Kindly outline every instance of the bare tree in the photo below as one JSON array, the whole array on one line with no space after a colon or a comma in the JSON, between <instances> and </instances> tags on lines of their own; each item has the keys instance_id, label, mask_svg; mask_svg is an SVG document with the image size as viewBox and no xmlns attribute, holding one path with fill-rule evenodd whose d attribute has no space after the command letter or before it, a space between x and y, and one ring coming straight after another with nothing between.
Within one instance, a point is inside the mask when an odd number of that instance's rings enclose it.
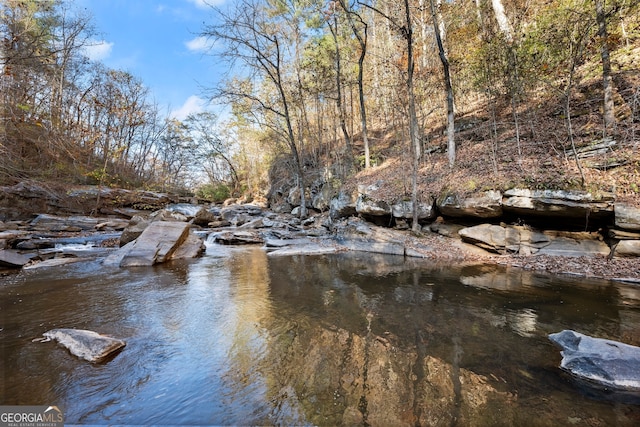
<instances>
[{"instance_id":1,"label":"bare tree","mask_svg":"<svg viewBox=\"0 0 640 427\"><path fill-rule=\"evenodd\" d=\"M406 85L408 100L409 130L409 135L412 158L412 231L417 232L421 229L418 220L418 198L417 181L419 160L422 152L419 131L416 109L416 103L414 89L414 73L415 67L413 45L413 27L409 0L404 0L403 5L403 21L400 22L376 8L375 6L361 2L358 3L372 10L386 18L388 22L398 30L404 39L406 43L407 64L406 71Z\"/></svg>"},{"instance_id":2,"label":"bare tree","mask_svg":"<svg viewBox=\"0 0 640 427\"><path fill-rule=\"evenodd\" d=\"M430 0L431 11L433 22L434 32L438 48L439 56L442 64L446 95L447 105L447 147L449 167L454 168L456 152L455 139L455 124L454 97L450 74L450 70L449 63L443 40L444 36L444 25L438 9L440 5L440 0L437 0L437 6L434 2L434 0Z\"/></svg>"},{"instance_id":3,"label":"bare tree","mask_svg":"<svg viewBox=\"0 0 640 427\"><path fill-rule=\"evenodd\" d=\"M368 25L361 15L350 5L343 0L339 0L341 6L347 13L347 17L353 33L357 40L360 47L360 51L358 59L357 80L361 122L365 162L365 170L371 167L369 140L368 134L367 119L364 84L364 63L367 51L368 35Z\"/></svg>"},{"instance_id":4,"label":"bare tree","mask_svg":"<svg viewBox=\"0 0 640 427\"><path fill-rule=\"evenodd\" d=\"M347 154L347 174L351 173L354 168L355 164L353 157L353 146L352 137L349 132L346 125L346 114L343 97L342 88L342 70L341 51L338 36L339 27L338 22L338 15L334 5L332 2L332 10L329 10L327 18L327 24L330 30L334 44L334 55L336 86L336 105L338 112L339 120L345 143Z\"/></svg>"},{"instance_id":5,"label":"bare tree","mask_svg":"<svg viewBox=\"0 0 640 427\"><path fill-rule=\"evenodd\" d=\"M604 0L594 0L596 9L596 18L598 26L598 33L600 40L600 48L602 65L603 93L604 97L603 108L604 130L605 135L612 130L615 126L614 102L613 95L613 83L611 73L611 66L610 55L608 45L608 41L607 20L604 5Z\"/></svg>"},{"instance_id":6,"label":"bare tree","mask_svg":"<svg viewBox=\"0 0 640 427\"><path fill-rule=\"evenodd\" d=\"M217 23L205 26L201 35L223 43L225 48L218 52L220 57L234 64L238 62L247 67L255 78L268 85L275 95L273 97L255 92L252 85L247 85L244 90L227 86L216 88L215 95L224 98L243 99L264 112L273 116L277 122L270 124L286 141L294 163L296 180L300 191L300 217L307 217L303 164L294 130L289 98L285 80L286 48L287 36L284 32L284 25L278 25L274 11L269 11L268 6L258 0L242 0L237 2L229 13L214 7Z\"/></svg>"}]
</instances>

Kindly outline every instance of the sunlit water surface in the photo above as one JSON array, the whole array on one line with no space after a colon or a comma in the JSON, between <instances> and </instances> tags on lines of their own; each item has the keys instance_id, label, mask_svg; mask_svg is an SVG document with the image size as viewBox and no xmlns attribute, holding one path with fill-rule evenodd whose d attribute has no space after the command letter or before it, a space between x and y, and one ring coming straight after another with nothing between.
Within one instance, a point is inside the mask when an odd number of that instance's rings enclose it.
<instances>
[{"instance_id":1,"label":"sunlit water surface","mask_svg":"<svg viewBox=\"0 0 640 427\"><path fill-rule=\"evenodd\" d=\"M94 262L0 277L1 404L58 405L63 409L67 424L188 425L640 425L640 406L632 399L595 391L576 383L558 370L559 350L548 341L547 334L565 329L640 345L640 289L629 284L542 275L485 266L466 267L433 265L426 261L361 253L321 256L269 257L263 249L210 246L202 259L147 268L113 269ZM80 360L52 342L32 341L54 327L87 329L127 340L125 349L106 364L93 364Z\"/></svg>"}]
</instances>

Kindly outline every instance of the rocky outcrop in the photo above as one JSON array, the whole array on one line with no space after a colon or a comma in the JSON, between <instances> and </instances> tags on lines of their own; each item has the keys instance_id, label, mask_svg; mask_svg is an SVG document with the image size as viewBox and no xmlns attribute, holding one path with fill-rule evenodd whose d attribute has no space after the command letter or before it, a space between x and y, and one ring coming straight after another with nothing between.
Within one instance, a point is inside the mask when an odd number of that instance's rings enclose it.
<instances>
[{"instance_id":1,"label":"rocky outcrop","mask_svg":"<svg viewBox=\"0 0 640 427\"><path fill-rule=\"evenodd\" d=\"M546 217L560 217L585 220L585 221L605 218L613 216L615 195L611 194L603 194L597 197L588 192L580 191L510 189L504 192L502 203L504 212L516 215Z\"/></svg>"},{"instance_id":2,"label":"rocky outcrop","mask_svg":"<svg viewBox=\"0 0 640 427\"><path fill-rule=\"evenodd\" d=\"M179 198L166 194L147 191L116 189L92 186L77 187L71 190L56 188L50 188L41 184L29 182L24 182L11 186L0 187L0 220L8 220L27 219L32 217L34 213L61 215L88 215L92 213L113 214L122 209L128 209L152 211L164 208L168 203L177 203Z\"/></svg>"},{"instance_id":3,"label":"rocky outcrop","mask_svg":"<svg viewBox=\"0 0 640 427\"><path fill-rule=\"evenodd\" d=\"M391 212L393 217L399 219L413 219L413 205L412 201L401 201L391 205ZM430 203L418 203L418 221L431 220L436 219L436 210L433 201Z\"/></svg>"},{"instance_id":4,"label":"rocky outcrop","mask_svg":"<svg viewBox=\"0 0 640 427\"><path fill-rule=\"evenodd\" d=\"M509 226L485 224L460 229L459 234L463 240L476 245L490 252L503 254L508 253L524 255L580 256L607 255L611 252L609 246L603 242L601 236L597 233L587 233L555 232L551 231L543 232L532 230L526 227L518 226Z\"/></svg>"},{"instance_id":5,"label":"rocky outcrop","mask_svg":"<svg viewBox=\"0 0 640 427\"><path fill-rule=\"evenodd\" d=\"M571 330L564 330L558 333L550 334L548 338L564 350L560 351L563 357L559 367L580 380L599 387L621 391L640 392L640 348L615 341L590 337Z\"/></svg>"},{"instance_id":6,"label":"rocky outcrop","mask_svg":"<svg viewBox=\"0 0 640 427\"><path fill-rule=\"evenodd\" d=\"M445 216L456 217L495 218L499 218L503 214L502 205L502 196L500 192L491 190L480 194L476 196L472 196L464 197L457 194L447 194L438 199L437 204L440 213Z\"/></svg>"},{"instance_id":7,"label":"rocky outcrop","mask_svg":"<svg viewBox=\"0 0 640 427\"><path fill-rule=\"evenodd\" d=\"M20 242L29 239L30 234L28 231L20 230L7 230L0 232L0 249L7 249L15 247Z\"/></svg>"},{"instance_id":8,"label":"rocky outcrop","mask_svg":"<svg viewBox=\"0 0 640 427\"><path fill-rule=\"evenodd\" d=\"M317 210L321 212L327 211L330 207L331 201L334 194L334 190L333 186L328 183L324 183L316 193L312 195L312 207Z\"/></svg>"},{"instance_id":9,"label":"rocky outcrop","mask_svg":"<svg viewBox=\"0 0 640 427\"><path fill-rule=\"evenodd\" d=\"M330 205L330 218L334 220L347 217L352 216L357 214L356 207L357 195L355 195L345 191L340 191L337 196L331 200Z\"/></svg>"},{"instance_id":10,"label":"rocky outcrop","mask_svg":"<svg viewBox=\"0 0 640 427\"><path fill-rule=\"evenodd\" d=\"M405 245L404 241L397 231L371 225L361 221L354 220L347 223L338 234L339 236L337 241L346 248L353 251L369 252L393 255L405 255Z\"/></svg>"},{"instance_id":11,"label":"rocky outcrop","mask_svg":"<svg viewBox=\"0 0 640 427\"><path fill-rule=\"evenodd\" d=\"M623 230L635 231L640 232L640 209L623 203L615 203L615 226Z\"/></svg>"},{"instance_id":12,"label":"rocky outcrop","mask_svg":"<svg viewBox=\"0 0 640 427\"><path fill-rule=\"evenodd\" d=\"M357 213L364 216L375 217L387 217L391 216L391 207L386 201L374 199L362 193L357 199L355 208Z\"/></svg>"},{"instance_id":13,"label":"rocky outcrop","mask_svg":"<svg viewBox=\"0 0 640 427\"><path fill-rule=\"evenodd\" d=\"M46 340L54 340L67 349L75 356L93 363L97 363L105 361L125 347L127 342L100 334L93 331L77 329L53 329L42 334Z\"/></svg>"},{"instance_id":14,"label":"rocky outcrop","mask_svg":"<svg viewBox=\"0 0 640 427\"><path fill-rule=\"evenodd\" d=\"M95 218L84 216L74 216L64 217L45 214L41 214L31 221L31 228L38 231L67 232L72 232L94 230L99 223L107 220L105 219Z\"/></svg>"}]
</instances>

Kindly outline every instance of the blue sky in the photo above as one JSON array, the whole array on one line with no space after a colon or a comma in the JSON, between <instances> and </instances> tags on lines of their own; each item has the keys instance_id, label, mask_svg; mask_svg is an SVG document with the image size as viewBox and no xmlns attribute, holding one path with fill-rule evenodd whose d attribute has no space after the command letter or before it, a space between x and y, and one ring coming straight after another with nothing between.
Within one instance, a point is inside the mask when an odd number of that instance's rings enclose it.
<instances>
[{"instance_id":1,"label":"blue sky","mask_svg":"<svg viewBox=\"0 0 640 427\"><path fill-rule=\"evenodd\" d=\"M201 111L207 107L202 86L212 86L223 71L216 69L216 58L204 54L207 48L205 40L197 36L205 23L211 23L211 8L206 4L221 5L225 0L74 0L78 8L86 8L93 16L98 35L88 51L89 56L102 62L109 67L128 71L143 81L161 107L168 109L175 118L184 119L188 113Z\"/></svg>"}]
</instances>

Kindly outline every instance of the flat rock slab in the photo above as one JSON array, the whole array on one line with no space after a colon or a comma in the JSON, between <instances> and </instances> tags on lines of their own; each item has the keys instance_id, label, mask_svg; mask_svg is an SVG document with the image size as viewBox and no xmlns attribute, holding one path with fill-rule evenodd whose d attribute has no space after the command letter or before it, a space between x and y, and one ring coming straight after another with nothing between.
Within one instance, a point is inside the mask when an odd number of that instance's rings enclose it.
<instances>
[{"instance_id":1,"label":"flat rock slab","mask_svg":"<svg viewBox=\"0 0 640 427\"><path fill-rule=\"evenodd\" d=\"M574 376L591 384L618 391L631 392L640 392L640 347L633 346L610 340L590 337L571 330L564 330L558 333L550 334L548 338L564 350L560 351L563 358L559 367Z\"/></svg>"},{"instance_id":2,"label":"flat rock slab","mask_svg":"<svg viewBox=\"0 0 640 427\"><path fill-rule=\"evenodd\" d=\"M43 336L49 340L55 340L61 345L68 349L74 355L90 362L95 363L103 361L121 349L126 345L125 341L102 335L90 330L70 329L54 329L44 333Z\"/></svg>"},{"instance_id":3,"label":"flat rock slab","mask_svg":"<svg viewBox=\"0 0 640 427\"><path fill-rule=\"evenodd\" d=\"M222 244L234 245L251 244L263 244L264 240L257 232L248 230L243 231L228 231L219 233L215 235L215 241Z\"/></svg>"},{"instance_id":4,"label":"flat rock slab","mask_svg":"<svg viewBox=\"0 0 640 427\"><path fill-rule=\"evenodd\" d=\"M83 261L86 261L86 258L74 258L68 257L70 258L55 258L43 261L28 265L23 268L25 270L32 270L45 268L56 267L66 265Z\"/></svg>"},{"instance_id":5,"label":"flat rock slab","mask_svg":"<svg viewBox=\"0 0 640 427\"><path fill-rule=\"evenodd\" d=\"M4 267L15 268L21 268L30 261L29 257L19 253L19 252L12 250L0 250L0 266Z\"/></svg>"}]
</instances>

